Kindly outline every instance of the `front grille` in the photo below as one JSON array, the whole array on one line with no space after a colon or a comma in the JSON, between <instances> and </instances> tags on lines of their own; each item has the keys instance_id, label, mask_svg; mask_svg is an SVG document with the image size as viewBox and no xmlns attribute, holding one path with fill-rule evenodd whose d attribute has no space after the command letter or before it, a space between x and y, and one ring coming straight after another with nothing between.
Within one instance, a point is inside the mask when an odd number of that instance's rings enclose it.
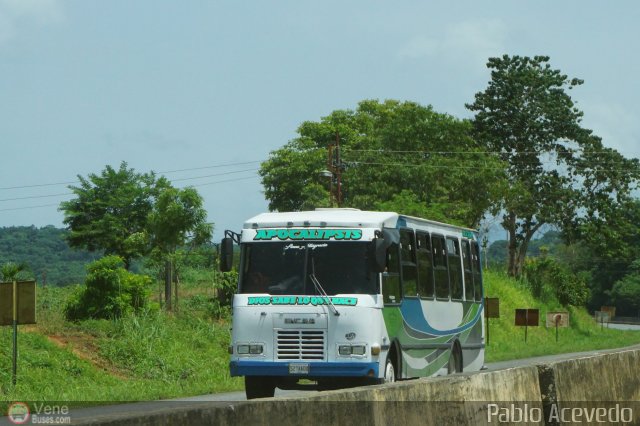
<instances>
[{"instance_id":1,"label":"front grille","mask_svg":"<svg viewBox=\"0 0 640 426\"><path fill-rule=\"evenodd\" d=\"M325 330L286 330L277 330L277 358L281 360L324 360L325 356Z\"/></svg>"}]
</instances>

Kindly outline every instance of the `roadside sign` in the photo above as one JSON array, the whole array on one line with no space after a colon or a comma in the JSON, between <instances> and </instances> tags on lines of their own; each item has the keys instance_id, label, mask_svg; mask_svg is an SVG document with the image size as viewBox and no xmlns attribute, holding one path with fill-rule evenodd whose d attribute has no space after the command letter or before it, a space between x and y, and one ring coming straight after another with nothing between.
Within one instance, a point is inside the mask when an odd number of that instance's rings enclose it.
<instances>
[{"instance_id":1,"label":"roadside sign","mask_svg":"<svg viewBox=\"0 0 640 426\"><path fill-rule=\"evenodd\" d=\"M601 307L600 311L609 313L609 320L612 320L616 315L616 307L614 306L601 306Z\"/></svg>"},{"instance_id":2,"label":"roadside sign","mask_svg":"<svg viewBox=\"0 0 640 426\"><path fill-rule=\"evenodd\" d=\"M547 312L546 317L546 328L561 327L569 327L569 312Z\"/></svg>"},{"instance_id":3,"label":"roadside sign","mask_svg":"<svg viewBox=\"0 0 640 426\"><path fill-rule=\"evenodd\" d=\"M608 325L611 319L611 313L606 311L595 311L595 318L596 322L601 324L601 328L604 328L604 324L606 323L608 328Z\"/></svg>"},{"instance_id":4,"label":"roadside sign","mask_svg":"<svg viewBox=\"0 0 640 426\"><path fill-rule=\"evenodd\" d=\"M539 326L539 309L526 308L528 309L515 309L515 326L525 326L525 342L527 341L528 329L529 326Z\"/></svg>"},{"instance_id":5,"label":"roadside sign","mask_svg":"<svg viewBox=\"0 0 640 426\"><path fill-rule=\"evenodd\" d=\"M569 312L547 312L546 317L546 327L549 328L555 327L556 331L556 343L559 339L559 327L569 327Z\"/></svg>"},{"instance_id":6,"label":"roadside sign","mask_svg":"<svg viewBox=\"0 0 640 426\"><path fill-rule=\"evenodd\" d=\"M486 344L489 345L489 335L490 337L489 329L490 331L489 322L490 318L500 318L499 307L499 298L495 298L485 297L484 312L484 316L486 319Z\"/></svg>"},{"instance_id":7,"label":"roadside sign","mask_svg":"<svg viewBox=\"0 0 640 426\"><path fill-rule=\"evenodd\" d=\"M539 326L539 309L528 309L516 309L515 314L515 326Z\"/></svg>"},{"instance_id":8,"label":"roadside sign","mask_svg":"<svg viewBox=\"0 0 640 426\"><path fill-rule=\"evenodd\" d=\"M20 281L16 282L17 294L17 321L19 325L36 323L36 317L35 313L36 289L35 281ZM13 283L6 283L0 283L0 326L13 325Z\"/></svg>"},{"instance_id":9,"label":"roadside sign","mask_svg":"<svg viewBox=\"0 0 640 426\"><path fill-rule=\"evenodd\" d=\"M500 318L499 303L499 298L495 298L485 297L485 318Z\"/></svg>"},{"instance_id":10,"label":"roadside sign","mask_svg":"<svg viewBox=\"0 0 640 426\"><path fill-rule=\"evenodd\" d=\"M12 382L15 389L17 381L18 335L18 324L35 324L35 310L36 290L35 281L14 281L9 283L0 283L0 325L12 325L13 329L13 357Z\"/></svg>"}]
</instances>

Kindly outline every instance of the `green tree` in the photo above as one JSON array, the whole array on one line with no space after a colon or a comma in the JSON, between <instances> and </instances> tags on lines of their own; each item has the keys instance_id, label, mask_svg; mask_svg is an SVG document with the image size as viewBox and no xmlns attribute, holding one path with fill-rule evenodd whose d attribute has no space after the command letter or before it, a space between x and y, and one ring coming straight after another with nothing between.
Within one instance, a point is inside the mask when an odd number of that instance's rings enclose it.
<instances>
[{"instance_id":1,"label":"green tree","mask_svg":"<svg viewBox=\"0 0 640 426\"><path fill-rule=\"evenodd\" d=\"M627 316L640 316L640 261L636 261L632 266L632 272L614 284L610 294L612 303L616 306L618 315Z\"/></svg>"},{"instance_id":2,"label":"green tree","mask_svg":"<svg viewBox=\"0 0 640 426\"><path fill-rule=\"evenodd\" d=\"M0 279L6 282L10 282L16 280L24 278L27 273L28 269L27 265L23 263L7 262L0 266Z\"/></svg>"},{"instance_id":3,"label":"green tree","mask_svg":"<svg viewBox=\"0 0 640 426\"><path fill-rule=\"evenodd\" d=\"M630 274L638 271L633 268L640 248L640 201L636 199L625 202L620 208L608 211L603 215L582 223L578 228L575 237L591 254L587 268L590 270L592 277L591 282L592 298L589 308L597 310L603 305L616 304L612 299L613 295L612 291L614 284Z\"/></svg>"},{"instance_id":4,"label":"green tree","mask_svg":"<svg viewBox=\"0 0 640 426\"><path fill-rule=\"evenodd\" d=\"M105 254L121 256L128 270L132 259L145 255L147 248L145 236L148 216L152 211L155 199L162 190L170 186L165 177L157 178L153 173L145 174L136 173L133 168L128 168L126 162L122 162L118 170L108 166L99 174L89 174L87 178L78 175L80 186L69 186L76 198L61 203L60 209L64 214L64 223L70 231L67 240L72 247L83 248L90 251L103 250Z\"/></svg>"},{"instance_id":5,"label":"green tree","mask_svg":"<svg viewBox=\"0 0 640 426\"><path fill-rule=\"evenodd\" d=\"M194 188L177 189L172 187L162 190L159 194L157 200L148 216L148 223L147 230L152 249L151 253L154 259L165 263L165 299L169 310L171 306L171 284L174 280L175 261L176 253L179 247L186 246L195 247L210 243L214 226L206 222L207 214L203 206L203 199Z\"/></svg>"},{"instance_id":6,"label":"green tree","mask_svg":"<svg viewBox=\"0 0 640 426\"><path fill-rule=\"evenodd\" d=\"M602 141L589 130L581 127L582 112L577 108L567 92L583 83L580 79L570 79L558 70L552 69L547 56L526 57L505 55L500 58L490 58L487 65L491 72L491 79L485 91L475 94L475 102L466 106L474 112L473 131L474 137L507 164L507 187L501 199L502 224L509 233L508 273L515 276L521 274L528 246L534 234L545 224L556 224L569 236L578 234L580 229L595 220L604 223L627 202L631 190L638 177L638 160L627 160L615 150L603 147Z\"/></svg>"},{"instance_id":7,"label":"green tree","mask_svg":"<svg viewBox=\"0 0 640 426\"><path fill-rule=\"evenodd\" d=\"M97 319L111 319L118 318L140 309L146 305L149 295L151 280L148 276L134 274L124 269L124 262L119 256L107 256L88 265L85 285L79 288L70 298L65 309L66 317L71 320L79 320L92 318Z\"/></svg>"},{"instance_id":8,"label":"green tree","mask_svg":"<svg viewBox=\"0 0 640 426\"><path fill-rule=\"evenodd\" d=\"M416 214L469 226L476 227L486 211L493 205L501 190L503 164L496 158L486 154L470 136L471 124L413 102L365 100L359 103L356 110L337 110L318 121L303 122L298 129L298 136L282 148L271 153L270 158L261 165L260 173L270 210L293 211L329 206L336 202L329 199L330 180L321 173L329 167L342 169L342 206L366 209L393 209L405 214ZM340 145L340 161L333 159L329 162L329 146L337 143L338 137Z\"/></svg>"}]
</instances>

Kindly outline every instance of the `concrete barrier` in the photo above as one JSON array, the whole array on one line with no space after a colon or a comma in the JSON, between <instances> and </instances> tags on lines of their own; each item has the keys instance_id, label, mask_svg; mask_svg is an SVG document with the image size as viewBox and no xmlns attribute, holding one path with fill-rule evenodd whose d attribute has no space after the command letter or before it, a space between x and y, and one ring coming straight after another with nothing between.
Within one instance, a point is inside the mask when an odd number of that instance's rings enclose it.
<instances>
[{"instance_id":1,"label":"concrete barrier","mask_svg":"<svg viewBox=\"0 0 640 426\"><path fill-rule=\"evenodd\" d=\"M640 375L640 350L600 355L573 360L493 371L406 381L392 384L323 392L295 398L280 398L228 403L201 403L191 406L179 405L137 415L96 418L80 424L107 425L246 425L250 426L265 425L338 425L343 424L366 425L445 425L520 424L561 424L557 420L562 413L579 414L581 421L599 413L600 408L612 409L614 403L627 409L634 400L639 405L628 409L633 411L633 424L640 424ZM620 401L629 401L627 405L620 405Z\"/></svg>"},{"instance_id":2,"label":"concrete barrier","mask_svg":"<svg viewBox=\"0 0 640 426\"><path fill-rule=\"evenodd\" d=\"M640 350L629 350L620 352L611 353L540 365L538 366L542 400L546 419L553 417L558 419L563 412L573 416L572 410L579 414L582 421L588 413L593 416L606 411L606 418L621 423L640 424ZM561 421L548 421L547 424L561 424ZM618 417L624 415L624 419L614 420ZM592 424L598 423L592 420Z\"/></svg>"}]
</instances>

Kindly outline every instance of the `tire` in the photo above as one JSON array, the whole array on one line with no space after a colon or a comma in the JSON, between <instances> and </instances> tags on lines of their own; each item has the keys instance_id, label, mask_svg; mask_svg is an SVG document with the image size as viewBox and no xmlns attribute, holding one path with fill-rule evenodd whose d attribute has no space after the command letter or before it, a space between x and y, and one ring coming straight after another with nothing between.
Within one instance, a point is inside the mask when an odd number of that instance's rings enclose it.
<instances>
[{"instance_id":1,"label":"tire","mask_svg":"<svg viewBox=\"0 0 640 426\"><path fill-rule=\"evenodd\" d=\"M275 393L275 379L270 377L250 376L245 376L245 391L247 400L259 398L264 398L273 397Z\"/></svg>"},{"instance_id":2,"label":"tire","mask_svg":"<svg viewBox=\"0 0 640 426\"><path fill-rule=\"evenodd\" d=\"M463 369L462 359L462 355L460 347L456 341L453 346L451 352L448 362L447 366L448 370L448 374L462 373Z\"/></svg>"},{"instance_id":3,"label":"tire","mask_svg":"<svg viewBox=\"0 0 640 426\"><path fill-rule=\"evenodd\" d=\"M388 357L385 364L385 370L384 374L383 383L391 383L395 382L397 378L396 374L396 368L393 361L392 361L390 357Z\"/></svg>"}]
</instances>

